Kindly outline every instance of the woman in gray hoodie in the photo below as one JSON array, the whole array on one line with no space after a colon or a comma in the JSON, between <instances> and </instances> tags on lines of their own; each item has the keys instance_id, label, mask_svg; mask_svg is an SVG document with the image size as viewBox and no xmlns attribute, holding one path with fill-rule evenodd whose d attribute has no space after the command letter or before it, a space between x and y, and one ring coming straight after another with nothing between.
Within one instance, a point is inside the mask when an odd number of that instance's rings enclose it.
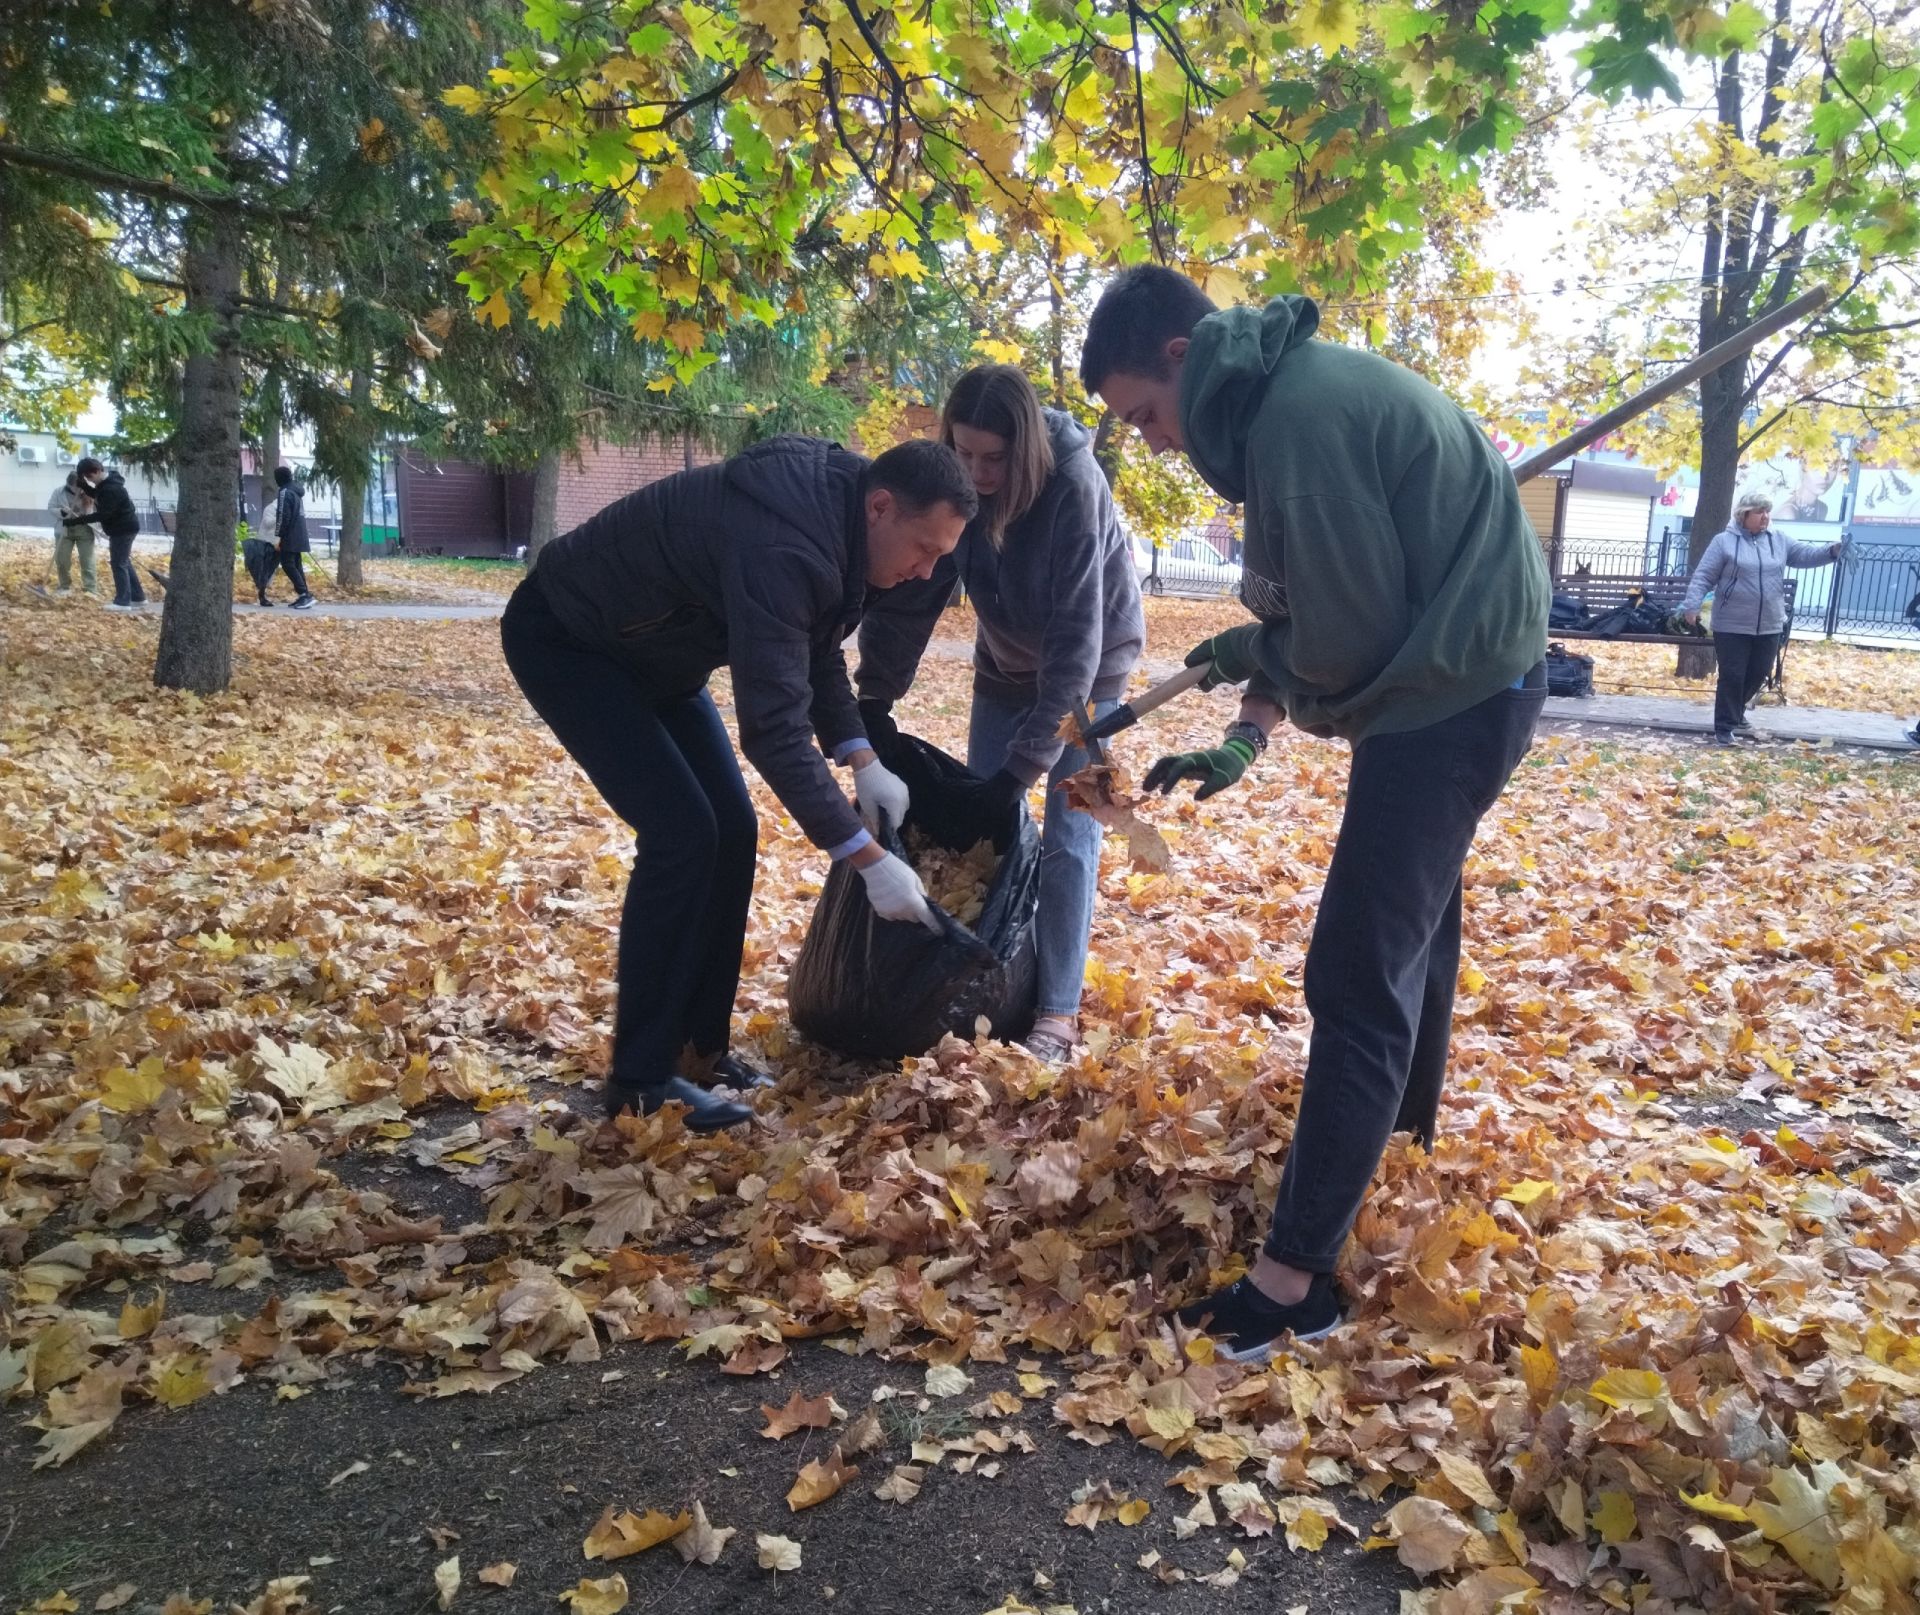
<instances>
[{"instance_id":1,"label":"woman in gray hoodie","mask_svg":"<svg viewBox=\"0 0 1920 1615\"><path fill-rule=\"evenodd\" d=\"M1064 1062L1075 1044L1098 869L1102 828L1089 816L1068 806L1061 784L1088 763L1084 750L1059 738L1061 720L1092 702L1097 714L1113 708L1144 646L1144 618L1131 551L1087 430L1061 411L1043 410L1032 385L1016 366L979 365L959 378L943 410L940 438L957 452L982 502L956 550L926 579L873 597L861 627L857 686L869 735L893 729L888 710L910 687L939 614L961 582L978 617L967 765L980 776L983 815L1020 800L1045 776L1047 780L1037 931L1038 1019L1026 1047L1050 1064Z\"/></svg>"},{"instance_id":2,"label":"woman in gray hoodie","mask_svg":"<svg viewBox=\"0 0 1920 1615\"><path fill-rule=\"evenodd\" d=\"M1770 527L1771 501L1751 492L1738 500L1729 527L1714 538L1695 571L1680 610L1687 622L1697 624L1706 596L1714 596L1712 635L1718 663L1714 724L1714 745L1733 745L1736 735L1752 735L1745 709L1764 684L1785 626L1785 567L1808 568L1829 565L1841 555L1845 540L1819 545L1798 543Z\"/></svg>"}]
</instances>

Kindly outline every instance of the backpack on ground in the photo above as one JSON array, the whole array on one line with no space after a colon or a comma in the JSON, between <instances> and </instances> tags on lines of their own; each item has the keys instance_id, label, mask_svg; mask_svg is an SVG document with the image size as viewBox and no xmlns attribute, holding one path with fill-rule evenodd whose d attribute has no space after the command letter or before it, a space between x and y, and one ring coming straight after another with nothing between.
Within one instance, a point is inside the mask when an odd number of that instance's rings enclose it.
<instances>
[{"instance_id":1,"label":"backpack on ground","mask_svg":"<svg viewBox=\"0 0 1920 1615\"><path fill-rule=\"evenodd\" d=\"M1593 657L1569 653L1561 644L1553 643L1548 648L1544 663L1549 697L1591 698L1593 692Z\"/></svg>"}]
</instances>

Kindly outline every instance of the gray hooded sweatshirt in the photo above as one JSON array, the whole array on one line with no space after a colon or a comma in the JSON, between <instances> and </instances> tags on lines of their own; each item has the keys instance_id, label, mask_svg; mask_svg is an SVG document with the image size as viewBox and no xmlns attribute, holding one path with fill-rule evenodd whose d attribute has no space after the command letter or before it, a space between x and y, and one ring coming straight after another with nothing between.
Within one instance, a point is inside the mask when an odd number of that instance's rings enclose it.
<instances>
[{"instance_id":1,"label":"gray hooded sweatshirt","mask_svg":"<svg viewBox=\"0 0 1920 1615\"><path fill-rule=\"evenodd\" d=\"M1106 480L1091 451L1092 435L1062 411L1045 410L1054 469L1033 507L1009 525L997 550L980 519L969 525L954 553L939 564L931 578L872 595L860 630L857 687L862 698L898 700L909 688L939 615L962 582L976 612L975 689L1031 706L1008 752L1006 769L1031 784L1048 772L1064 748L1056 732L1066 714L1088 700L1117 699L1144 646L1144 622L1137 573Z\"/></svg>"},{"instance_id":2,"label":"gray hooded sweatshirt","mask_svg":"<svg viewBox=\"0 0 1920 1615\"><path fill-rule=\"evenodd\" d=\"M1696 568L1680 609L1683 614L1697 612L1710 593L1715 601L1712 623L1714 631L1754 635L1779 633L1785 622L1784 568L1809 568L1829 565L1837 558L1833 545L1798 543L1769 527L1754 535L1735 523L1715 537Z\"/></svg>"}]
</instances>

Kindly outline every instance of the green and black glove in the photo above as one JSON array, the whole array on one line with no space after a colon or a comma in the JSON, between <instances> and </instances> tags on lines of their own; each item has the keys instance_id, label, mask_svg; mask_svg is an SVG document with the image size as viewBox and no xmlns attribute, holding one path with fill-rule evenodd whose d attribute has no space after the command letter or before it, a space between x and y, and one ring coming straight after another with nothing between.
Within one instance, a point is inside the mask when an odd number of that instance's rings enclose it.
<instances>
[{"instance_id":1,"label":"green and black glove","mask_svg":"<svg viewBox=\"0 0 1920 1615\"><path fill-rule=\"evenodd\" d=\"M1260 624L1250 624L1218 634L1195 647L1184 660L1188 667L1210 664L1209 671L1199 686L1202 690L1210 690L1224 684L1243 684L1260 670L1255 651L1256 639L1262 630Z\"/></svg>"},{"instance_id":2,"label":"green and black glove","mask_svg":"<svg viewBox=\"0 0 1920 1615\"><path fill-rule=\"evenodd\" d=\"M1179 782L1190 779L1202 781L1195 793L1195 800L1204 800L1239 781L1254 758L1256 748L1247 740L1234 735L1213 749L1161 757L1151 768L1143 782L1143 790L1170 793Z\"/></svg>"}]
</instances>

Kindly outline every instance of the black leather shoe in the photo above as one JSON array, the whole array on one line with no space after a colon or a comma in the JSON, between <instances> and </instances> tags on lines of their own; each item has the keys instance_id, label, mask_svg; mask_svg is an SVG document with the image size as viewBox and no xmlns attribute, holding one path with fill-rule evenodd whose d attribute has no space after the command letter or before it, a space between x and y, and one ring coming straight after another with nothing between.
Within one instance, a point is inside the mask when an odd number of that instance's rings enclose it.
<instances>
[{"instance_id":1,"label":"black leather shoe","mask_svg":"<svg viewBox=\"0 0 1920 1615\"><path fill-rule=\"evenodd\" d=\"M776 1081L771 1075L728 1052L720 1055L714 1060L703 1085L709 1087L726 1087L745 1092L775 1087Z\"/></svg>"},{"instance_id":2,"label":"black leather shoe","mask_svg":"<svg viewBox=\"0 0 1920 1615\"><path fill-rule=\"evenodd\" d=\"M690 1132L708 1134L751 1121L755 1113L747 1105L714 1097L685 1079L675 1076L658 1085L635 1087L608 1082L605 1090L604 1105L606 1114L611 1118L628 1111L651 1115L669 1101L680 1102L689 1111L684 1123Z\"/></svg>"}]
</instances>

